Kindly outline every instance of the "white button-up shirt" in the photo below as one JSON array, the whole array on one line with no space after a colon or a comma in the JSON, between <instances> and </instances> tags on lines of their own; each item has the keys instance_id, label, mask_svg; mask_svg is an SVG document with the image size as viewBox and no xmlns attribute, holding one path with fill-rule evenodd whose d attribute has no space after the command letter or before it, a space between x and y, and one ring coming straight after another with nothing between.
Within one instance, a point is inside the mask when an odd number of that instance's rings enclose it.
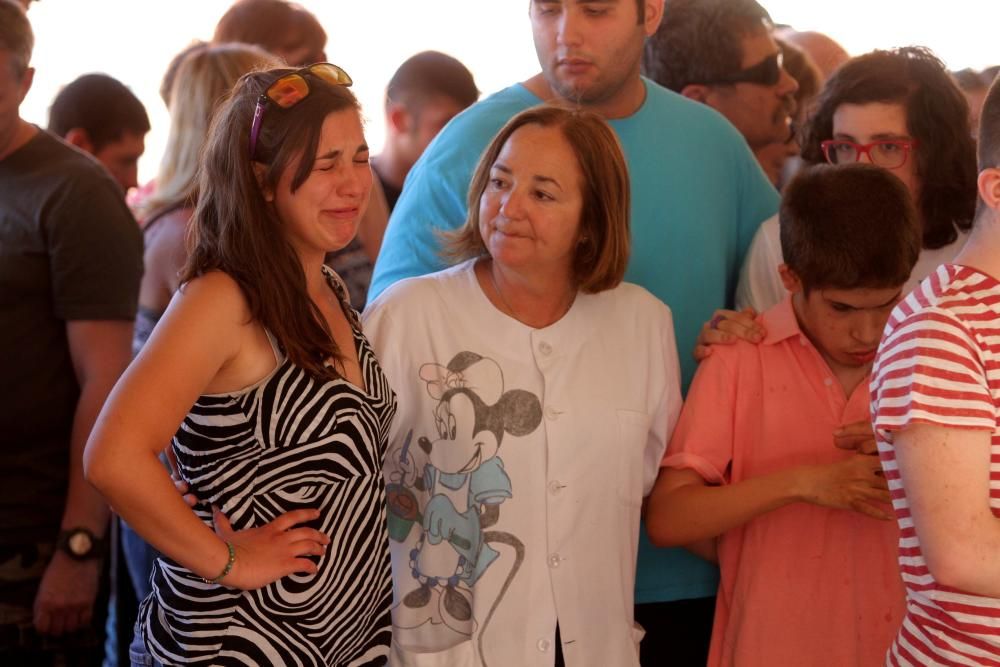
<instances>
[{"instance_id":1,"label":"white button-up shirt","mask_svg":"<svg viewBox=\"0 0 1000 667\"><path fill-rule=\"evenodd\" d=\"M394 582L392 665L507 665L548 667L553 664L557 622L567 666L637 667L641 631L633 624L633 590L641 500L652 489L661 457L680 410L679 368L670 311L644 289L628 284L594 295L579 294L566 316L548 328L535 330L499 312L481 291L471 261L437 274L403 281L387 291L365 311L365 330L399 400L385 463Z\"/></svg>"}]
</instances>

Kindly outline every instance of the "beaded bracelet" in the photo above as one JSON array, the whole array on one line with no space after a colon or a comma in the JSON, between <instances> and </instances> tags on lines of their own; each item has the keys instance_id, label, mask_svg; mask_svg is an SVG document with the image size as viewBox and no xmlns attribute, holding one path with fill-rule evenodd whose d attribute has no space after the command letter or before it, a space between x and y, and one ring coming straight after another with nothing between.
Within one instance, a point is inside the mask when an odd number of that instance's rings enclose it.
<instances>
[{"instance_id":1,"label":"beaded bracelet","mask_svg":"<svg viewBox=\"0 0 1000 667\"><path fill-rule=\"evenodd\" d=\"M235 562L236 558L236 554L235 549L232 543L227 541L226 545L228 549L228 561L222 572L216 577L212 579L202 578L206 583L213 584L217 584L230 573Z\"/></svg>"}]
</instances>

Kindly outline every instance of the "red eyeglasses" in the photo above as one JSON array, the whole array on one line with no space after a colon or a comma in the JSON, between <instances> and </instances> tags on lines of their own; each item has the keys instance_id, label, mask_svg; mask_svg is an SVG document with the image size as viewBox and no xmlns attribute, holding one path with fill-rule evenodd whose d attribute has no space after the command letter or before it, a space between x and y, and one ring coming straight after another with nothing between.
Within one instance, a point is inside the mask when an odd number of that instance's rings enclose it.
<instances>
[{"instance_id":1,"label":"red eyeglasses","mask_svg":"<svg viewBox=\"0 0 1000 667\"><path fill-rule=\"evenodd\" d=\"M252 161L255 156L255 151L261 127L262 118L268 101L283 109L291 108L310 94L311 90L308 82L304 75L308 74L332 85L350 87L353 82L351 78L342 68L330 63L317 63L299 69L276 79L257 100L249 137L249 154Z\"/></svg>"},{"instance_id":2,"label":"red eyeglasses","mask_svg":"<svg viewBox=\"0 0 1000 667\"><path fill-rule=\"evenodd\" d=\"M832 164L842 164L860 162L862 155L866 155L872 164L887 169L897 169L905 164L911 151L917 146L917 141L912 139L884 140L875 141L867 144L859 144L851 141L834 139L821 142L821 147L828 162Z\"/></svg>"}]
</instances>

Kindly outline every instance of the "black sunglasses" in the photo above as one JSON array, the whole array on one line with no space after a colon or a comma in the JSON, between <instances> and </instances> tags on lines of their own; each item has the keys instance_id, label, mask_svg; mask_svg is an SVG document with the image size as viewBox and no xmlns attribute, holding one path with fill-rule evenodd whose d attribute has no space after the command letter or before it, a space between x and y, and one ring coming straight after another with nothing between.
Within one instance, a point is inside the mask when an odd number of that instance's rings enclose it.
<instances>
[{"instance_id":1,"label":"black sunglasses","mask_svg":"<svg viewBox=\"0 0 1000 667\"><path fill-rule=\"evenodd\" d=\"M750 83L765 86L772 86L777 84L781 77L783 65L783 54L779 51L769 56L756 64L729 75L717 78L712 81L704 82L705 85L745 83Z\"/></svg>"}]
</instances>

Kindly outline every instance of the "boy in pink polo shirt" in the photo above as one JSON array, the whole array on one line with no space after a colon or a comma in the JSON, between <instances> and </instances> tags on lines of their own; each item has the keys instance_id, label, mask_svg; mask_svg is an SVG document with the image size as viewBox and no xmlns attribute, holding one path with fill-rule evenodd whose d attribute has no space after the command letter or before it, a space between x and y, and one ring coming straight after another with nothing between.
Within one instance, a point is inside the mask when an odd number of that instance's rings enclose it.
<instances>
[{"instance_id":1,"label":"boy in pink polo shirt","mask_svg":"<svg viewBox=\"0 0 1000 667\"><path fill-rule=\"evenodd\" d=\"M698 369L649 502L645 521L651 540L661 545L685 545L702 554L716 549L721 575L708 665L745 667L806 666L867 667L881 663L904 612L904 594L895 558L897 529L890 520L889 495L871 440L854 452L836 448L833 432L869 419L869 376L881 333L919 254L920 238L912 203L903 184L891 173L868 164L822 165L803 172L787 189L780 213L780 234L786 263L778 269L790 296L761 316L768 336L758 345L744 341L717 347Z\"/></svg>"}]
</instances>

